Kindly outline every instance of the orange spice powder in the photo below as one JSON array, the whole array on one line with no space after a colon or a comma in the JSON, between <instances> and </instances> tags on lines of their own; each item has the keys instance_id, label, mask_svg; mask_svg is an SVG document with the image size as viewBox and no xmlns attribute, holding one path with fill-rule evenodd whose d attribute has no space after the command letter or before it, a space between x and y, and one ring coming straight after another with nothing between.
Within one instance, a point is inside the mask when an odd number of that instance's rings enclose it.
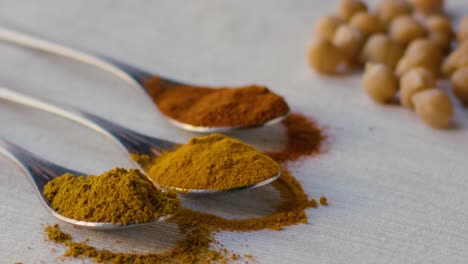
<instances>
[{"instance_id":1,"label":"orange spice powder","mask_svg":"<svg viewBox=\"0 0 468 264\"><path fill-rule=\"evenodd\" d=\"M283 150L275 152L268 152L266 153L278 162L295 161L303 157L310 156L319 152L321 149L322 144L325 139L325 136L320 128L312 121L303 115L296 113L291 113L282 123L286 129L287 140L286 145Z\"/></svg>"},{"instance_id":2,"label":"orange spice powder","mask_svg":"<svg viewBox=\"0 0 468 264\"><path fill-rule=\"evenodd\" d=\"M178 121L196 126L213 127L237 126L248 127L260 125L266 122L284 115L289 112L289 106L282 97L272 92L267 87L256 85L252 85L236 88L221 87L216 89L207 87L183 85L165 81L158 77L155 77L145 82L144 87L161 112L173 119Z\"/></svg>"}]
</instances>

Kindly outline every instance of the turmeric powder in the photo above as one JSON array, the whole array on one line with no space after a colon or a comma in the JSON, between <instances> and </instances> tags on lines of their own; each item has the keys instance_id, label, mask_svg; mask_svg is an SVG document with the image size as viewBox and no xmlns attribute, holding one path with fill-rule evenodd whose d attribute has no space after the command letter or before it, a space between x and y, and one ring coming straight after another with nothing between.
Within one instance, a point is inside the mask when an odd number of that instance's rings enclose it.
<instances>
[{"instance_id":1,"label":"turmeric powder","mask_svg":"<svg viewBox=\"0 0 468 264\"><path fill-rule=\"evenodd\" d=\"M99 176L90 175L86 177L82 176L78 177L69 173L60 176L47 183L43 192L45 197L52 209L64 216L70 218L77 220L93 222L108 222L125 224L134 223L142 223L175 213L180 208L180 202L175 193L164 193L157 189L149 179L138 170L128 170L120 168L116 168Z\"/></svg>"},{"instance_id":2,"label":"turmeric powder","mask_svg":"<svg viewBox=\"0 0 468 264\"><path fill-rule=\"evenodd\" d=\"M153 181L163 187L174 187L186 190L191 189L205 189L226 190L253 185L271 178L280 172L280 168L278 164L268 156L263 154L252 147L238 140L219 134L210 135L191 139L188 143L171 152L166 152L153 160L147 156L131 155L137 161L143 161L143 166L149 176Z\"/></svg>"}]
</instances>

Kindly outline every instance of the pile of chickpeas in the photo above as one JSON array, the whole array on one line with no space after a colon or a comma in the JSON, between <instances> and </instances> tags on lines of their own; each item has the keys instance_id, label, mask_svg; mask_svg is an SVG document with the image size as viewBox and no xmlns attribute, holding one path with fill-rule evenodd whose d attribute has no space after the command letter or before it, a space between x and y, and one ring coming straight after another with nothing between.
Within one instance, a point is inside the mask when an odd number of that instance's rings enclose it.
<instances>
[{"instance_id":1,"label":"pile of chickpeas","mask_svg":"<svg viewBox=\"0 0 468 264\"><path fill-rule=\"evenodd\" d=\"M382 0L372 12L362 0L341 0L335 14L320 18L315 27L315 36L308 50L308 60L311 67L320 74L331 75L338 75L360 67L364 67L362 86L367 95L376 102L383 104L399 101L402 106L412 110L429 126L435 128L449 128L454 113L452 102L444 90L437 88L437 80L445 77L450 78L455 96L464 104L468 106L468 17L462 18L456 35L453 30L451 19L444 14L444 0Z\"/></svg>"}]
</instances>

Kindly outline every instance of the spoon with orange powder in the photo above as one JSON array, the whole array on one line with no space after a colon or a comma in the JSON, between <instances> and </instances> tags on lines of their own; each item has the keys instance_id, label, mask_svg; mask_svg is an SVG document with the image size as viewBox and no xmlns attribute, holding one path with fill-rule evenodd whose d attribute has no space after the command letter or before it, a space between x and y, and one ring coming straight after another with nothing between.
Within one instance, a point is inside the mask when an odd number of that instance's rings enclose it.
<instances>
[{"instance_id":1,"label":"spoon with orange powder","mask_svg":"<svg viewBox=\"0 0 468 264\"><path fill-rule=\"evenodd\" d=\"M26 34L10 29L0 27L0 40L70 58L102 69L120 78L133 86L143 90L153 101L157 106L162 114L174 125L186 130L205 133L224 132L236 129L245 129L259 127L279 123L289 114L289 106L282 97L272 92L265 87L256 85L234 88L222 87L214 88L190 85L164 78L106 56L95 53L85 52Z\"/></svg>"}]
</instances>

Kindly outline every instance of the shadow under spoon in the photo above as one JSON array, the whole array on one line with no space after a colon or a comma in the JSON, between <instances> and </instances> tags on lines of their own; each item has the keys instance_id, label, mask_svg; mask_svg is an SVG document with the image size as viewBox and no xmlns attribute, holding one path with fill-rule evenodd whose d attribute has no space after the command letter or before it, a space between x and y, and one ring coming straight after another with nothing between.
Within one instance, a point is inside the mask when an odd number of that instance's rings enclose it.
<instances>
[{"instance_id":1,"label":"shadow under spoon","mask_svg":"<svg viewBox=\"0 0 468 264\"><path fill-rule=\"evenodd\" d=\"M147 96L151 97L152 92L150 87L145 83L150 79L159 78L159 85L170 88L172 87L182 85L180 82L161 77L112 58L93 52L87 52L81 51L75 48L67 47L63 45L14 30L8 28L0 27L0 40L25 47L42 51L76 60L102 69L114 75L145 92ZM185 130L196 132L204 133L227 132L233 130L254 128L271 125L278 123L285 119L288 115L289 111L279 116L272 117L271 119L261 123L253 125L223 126L199 126L183 122L170 117L161 112L170 123ZM200 87L183 84L194 89L196 89Z\"/></svg>"},{"instance_id":2,"label":"shadow under spoon","mask_svg":"<svg viewBox=\"0 0 468 264\"><path fill-rule=\"evenodd\" d=\"M42 110L65 118L86 126L100 133L113 140L126 155L131 154L147 155L151 157L159 156L164 151L175 149L178 144L176 143L153 137L142 134L121 126L90 113L67 106L58 106L48 102L34 98L30 96L0 86L0 98L17 103ZM159 188L172 190L178 192L198 194L209 194L230 191L236 191L256 188L268 184L281 177L279 171L268 179L250 185L221 190L213 189L191 189L181 188L174 186L159 186L157 182L154 184Z\"/></svg>"},{"instance_id":3,"label":"shadow under spoon","mask_svg":"<svg viewBox=\"0 0 468 264\"><path fill-rule=\"evenodd\" d=\"M15 162L18 167L24 171L29 176L28 178L34 187L42 203L45 207L52 215L61 220L70 224L89 229L102 230L110 230L134 227L156 222L163 221L171 217L173 215L169 215L157 218L148 222L136 224L136 223L123 224L106 222L90 222L77 220L63 216L52 208L50 206L43 194L44 188L47 183L57 177L67 173L71 173L77 176L86 174L62 167L38 157L30 152L12 143L0 138L0 154L9 158Z\"/></svg>"}]
</instances>

